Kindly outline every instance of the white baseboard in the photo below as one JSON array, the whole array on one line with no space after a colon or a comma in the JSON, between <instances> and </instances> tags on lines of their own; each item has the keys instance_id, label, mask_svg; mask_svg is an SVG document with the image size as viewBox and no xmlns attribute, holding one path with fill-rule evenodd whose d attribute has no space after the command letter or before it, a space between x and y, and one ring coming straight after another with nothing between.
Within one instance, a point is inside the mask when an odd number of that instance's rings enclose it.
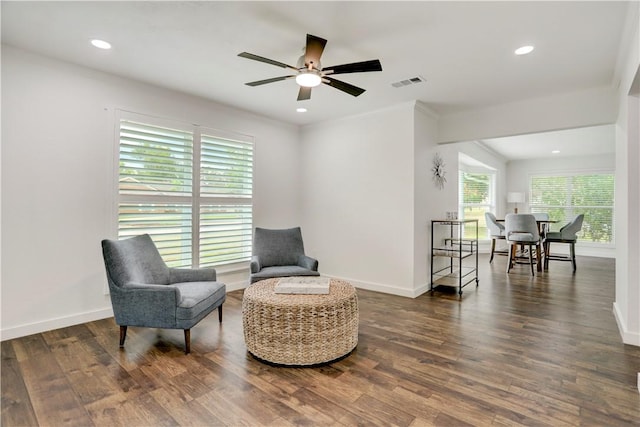
<instances>
[{"instance_id":1,"label":"white baseboard","mask_svg":"<svg viewBox=\"0 0 640 427\"><path fill-rule=\"evenodd\" d=\"M625 320L620 312L618 304L614 302L613 307L613 311L623 343L636 346L640 346L640 332L630 332L627 327Z\"/></svg>"},{"instance_id":2,"label":"white baseboard","mask_svg":"<svg viewBox=\"0 0 640 427\"><path fill-rule=\"evenodd\" d=\"M365 282L349 278L330 275L322 274L322 276L329 277L335 279L347 281L357 288L362 289L405 297L414 298L429 290L429 285L425 284L421 285L417 288L413 289L401 288L396 286L372 282Z\"/></svg>"},{"instance_id":3,"label":"white baseboard","mask_svg":"<svg viewBox=\"0 0 640 427\"><path fill-rule=\"evenodd\" d=\"M3 341L62 328L107 318L113 317L113 309L110 307L104 309L61 317L8 328L4 328L0 330L0 341ZM226 283L227 288L227 292L247 288L248 281L235 281L237 282Z\"/></svg>"},{"instance_id":4,"label":"white baseboard","mask_svg":"<svg viewBox=\"0 0 640 427\"><path fill-rule=\"evenodd\" d=\"M27 324L9 328L3 328L0 332L0 340L3 341L57 329L76 325L92 321L113 317L113 312L111 307L103 309L51 319Z\"/></svg>"},{"instance_id":5,"label":"white baseboard","mask_svg":"<svg viewBox=\"0 0 640 427\"><path fill-rule=\"evenodd\" d=\"M229 292L237 290L244 289L249 286L249 282L250 281L246 280L245 281L225 282L224 282L226 286L226 291Z\"/></svg>"}]
</instances>

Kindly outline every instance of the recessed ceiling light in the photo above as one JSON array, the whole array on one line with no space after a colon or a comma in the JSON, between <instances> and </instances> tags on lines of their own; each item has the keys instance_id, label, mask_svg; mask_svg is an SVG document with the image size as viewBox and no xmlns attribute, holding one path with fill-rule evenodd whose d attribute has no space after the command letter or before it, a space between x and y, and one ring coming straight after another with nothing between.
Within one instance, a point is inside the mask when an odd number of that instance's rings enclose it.
<instances>
[{"instance_id":1,"label":"recessed ceiling light","mask_svg":"<svg viewBox=\"0 0 640 427\"><path fill-rule=\"evenodd\" d=\"M91 44L95 47L102 49L111 49L111 45L110 43L103 40L97 39L92 39L91 42Z\"/></svg>"},{"instance_id":2,"label":"recessed ceiling light","mask_svg":"<svg viewBox=\"0 0 640 427\"><path fill-rule=\"evenodd\" d=\"M302 113L307 112L307 109L302 107L296 109L297 112Z\"/></svg>"},{"instance_id":3,"label":"recessed ceiling light","mask_svg":"<svg viewBox=\"0 0 640 427\"><path fill-rule=\"evenodd\" d=\"M560 153L560 150L553 150L552 152L553 154L557 154Z\"/></svg>"},{"instance_id":4,"label":"recessed ceiling light","mask_svg":"<svg viewBox=\"0 0 640 427\"><path fill-rule=\"evenodd\" d=\"M534 46L528 45L527 46L523 46L516 49L514 53L517 55L525 55L530 53L534 50Z\"/></svg>"}]
</instances>

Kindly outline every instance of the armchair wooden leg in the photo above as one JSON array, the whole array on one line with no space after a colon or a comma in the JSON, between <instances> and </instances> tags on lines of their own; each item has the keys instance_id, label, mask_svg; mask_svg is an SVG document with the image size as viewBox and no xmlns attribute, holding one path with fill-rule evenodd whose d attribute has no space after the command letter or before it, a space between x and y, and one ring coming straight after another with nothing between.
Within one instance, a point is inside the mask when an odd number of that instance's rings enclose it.
<instances>
[{"instance_id":1,"label":"armchair wooden leg","mask_svg":"<svg viewBox=\"0 0 640 427\"><path fill-rule=\"evenodd\" d=\"M190 329L186 329L184 330L185 344L185 354L189 354L190 352Z\"/></svg>"},{"instance_id":2,"label":"armchair wooden leg","mask_svg":"<svg viewBox=\"0 0 640 427\"><path fill-rule=\"evenodd\" d=\"M496 239L492 239L491 250L490 258L489 262L492 263L494 256L496 243Z\"/></svg>"},{"instance_id":3,"label":"armchair wooden leg","mask_svg":"<svg viewBox=\"0 0 640 427\"><path fill-rule=\"evenodd\" d=\"M532 276L536 275L535 274L534 271L533 252L533 246L531 245L529 245L529 258L531 270ZM539 255L539 252L538 253Z\"/></svg>"},{"instance_id":4,"label":"armchair wooden leg","mask_svg":"<svg viewBox=\"0 0 640 427\"><path fill-rule=\"evenodd\" d=\"M218 312L219 322L222 323L222 306L221 304L218 308Z\"/></svg>"},{"instance_id":5,"label":"armchair wooden leg","mask_svg":"<svg viewBox=\"0 0 640 427\"><path fill-rule=\"evenodd\" d=\"M119 343L120 347L124 347L124 343L126 338L127 326L120 326L120 341Z\"/></svg>"},{"instance_id":6,"label":"armchair wooden leg","mask_svg":"<svg viewBox=\"0 0 640 427\"><path fill-rule=\"evenodd\" d=\"M573 271L575 274L576 268L575 247L575 243L571 242L573 243L570 243L570 252L571 260L573 267Z\"/></svg>"},{"instance_id":7,"label":"armchair wooden leg","mask_svg":"<svg viewBox=\"0 0 640 427\"><path fill-rule=\"evenodd\" d=\"M544 270L548 270L549 258L550 243L549 242L545 242L544 245Z\"/></svg>"}]
</instances>

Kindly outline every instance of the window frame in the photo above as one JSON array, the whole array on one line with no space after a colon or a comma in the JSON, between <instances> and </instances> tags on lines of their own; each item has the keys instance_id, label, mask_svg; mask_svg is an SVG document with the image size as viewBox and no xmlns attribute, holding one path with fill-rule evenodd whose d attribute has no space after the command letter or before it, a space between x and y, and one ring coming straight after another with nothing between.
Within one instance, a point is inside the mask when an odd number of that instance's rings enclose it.
<instances>
[{"instance_id":1,"label":"window frame","mask_svg":"<svg viewBox=\"0 0 640 427\"><path fill-rule=\"evenodd\" d=\"M222 130L207 126L115 108L114 139L114 163L112 169L114 176L114 201L112 205L113 219L112 235L120 239L130 237L127 233L121 234L120 225L120 206L124 203L134 203L138 204L151 203L184 204L191 206L191 237L190 241L191 263L177 265L173 262L168 262L169 266L197 268L202 265L213 266L219 271L229 272L242 270L249 264L252 250L253 214L255 163L255 142L253 136L233 131ZM192 133L192 150L191 193L187 195L149 194L122 194L120 190L120 165L121 125L122 121L131 121L155 127L175 129ZM201 177L202 135L215 139L235 141L250 148L250 194L241 196L201 194ZM203 262L200 258L202 240L201 239L202 232L201 211L203 207L232 206L248 206L250 211L248 226L243 227L247 238L243 238L242 251L245 255L240 259L214 264ZM163 250L159 249L164 258Z\"/></svg>"}]
</instances>

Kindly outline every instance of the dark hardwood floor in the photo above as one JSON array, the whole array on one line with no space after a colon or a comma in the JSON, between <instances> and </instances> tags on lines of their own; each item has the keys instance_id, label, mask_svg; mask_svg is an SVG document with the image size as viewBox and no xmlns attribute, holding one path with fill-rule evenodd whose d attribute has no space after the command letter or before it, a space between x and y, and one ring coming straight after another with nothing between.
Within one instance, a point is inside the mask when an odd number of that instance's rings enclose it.
<instances>
[{"instance_id":1,"label":"dark hardwood floor","mask_svg":"<svg viewBox=\"0 0 640 427\"><path fill-rule=\"evenodd\" d=\"M288 368L268 366L253 359L244 347L241 317L242 290L229 293L221 327L214 312L192 330L192 354L183 354L183 331L130 328L124 351L118 348L119 331L112 318L2 342L2 426L94 426L226 425L233 426L348 425L414 426L425 425L458 426L471 425L640 426L640 395L637 388L637 375L640 370L640 348L622 344L612 312L614 289L614 259L578 257L578 272L573 276L570 263L551 263L550 271L531 277L527 265L516 266L508 276L505 272L506 257L497 257L490 266L486 256L480 256L480 287L467 286L461 300L453 293L425 294L413 300L359 289L360 329L358 348L348 357L330 365L312 368Z\"/></svg>"}]
</instances>

